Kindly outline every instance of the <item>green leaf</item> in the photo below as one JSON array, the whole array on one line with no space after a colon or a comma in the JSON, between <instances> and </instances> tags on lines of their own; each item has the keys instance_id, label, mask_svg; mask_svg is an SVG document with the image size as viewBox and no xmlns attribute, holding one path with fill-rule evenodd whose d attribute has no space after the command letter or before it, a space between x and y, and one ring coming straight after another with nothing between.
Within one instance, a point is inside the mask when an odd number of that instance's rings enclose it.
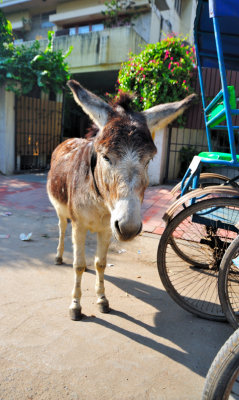
<instances>
[{"instance_id":1,"label":"green leaf","mask_svg":"<svg viewBox=\"0 0 239 400\"><path fill-rule=\"evenodd\" d=\"M74 47L75 46L71 45L68 50L67 52L63 57L64 59L68 57L71 53L73 51Z\"/></svg>"},{"instance_id":2,"label":"green leaf","mask_svg":"<svg viewBox=\"0 0 239 400\"><path fill-rule=\"evenodd\" d=\"M47 91L51 90L56 92L60 92L70 77L68 70L69 68L65 60L72 50L72 48L69 49L64 57L61 50L57 51L53 51L53 44L54 32L48 32L48 43L47 47L44 51L40 50L40 45L39 41L34 41L30 46L20 45L17 46L13 44L11 32L9 32L11 28L0 9L0 52L1 56L0 61L0 85L6 84L6 79L8 79L6 89L12 91L17 95L21 93L26 94L30 92L34 86L39 86L43 91ZM21 84L21 88L19 88L19 81Z\"/></svg>"}]
</instances>

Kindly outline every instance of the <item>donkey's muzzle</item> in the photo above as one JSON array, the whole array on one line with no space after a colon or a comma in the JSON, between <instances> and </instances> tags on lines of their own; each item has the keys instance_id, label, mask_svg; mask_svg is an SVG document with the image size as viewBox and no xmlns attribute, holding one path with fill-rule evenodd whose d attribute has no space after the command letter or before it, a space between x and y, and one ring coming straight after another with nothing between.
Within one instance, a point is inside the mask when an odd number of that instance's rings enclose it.
<instances>
[{"instance_id":1,"label":"donkey's muzzle","mask_svg":"<svg viewBox=\"0 0 239 400\"><path fill-rule=\"evenodd\" d=\"M141 205L140 200L136 197L130 197L132 198L127 198L119 200L116 204L114 209L111 215L111 225L112 231L117 240L126 241L132 239L140 233L142 229L141 210Z\"/></svg>"},{"instance_id":2,"label":"donkey's muzzle","mask_svg":"<svg viewBox=\"0 0 239 400\"><path fill-rule=\"evenodd\" d=\"M141 232L142 228L142 221L139 226L132 227L132 225L128 226L127 224L120 224L119 221L115 221L115 231L117 239L124 241L126 241L131 240Z\"/></svg>"}]
</instances>

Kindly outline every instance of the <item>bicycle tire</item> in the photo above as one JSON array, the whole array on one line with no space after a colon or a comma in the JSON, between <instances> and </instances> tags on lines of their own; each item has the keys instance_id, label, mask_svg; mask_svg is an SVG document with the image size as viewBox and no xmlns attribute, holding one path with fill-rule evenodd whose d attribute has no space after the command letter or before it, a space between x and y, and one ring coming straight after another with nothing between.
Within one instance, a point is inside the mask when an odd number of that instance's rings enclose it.
<instances>
[{"instance_id":1,"label":"bicycle tire","mask_svg":"<svg viewBox=\"0 0 239 400\"><path fill-rule=\"evenodd\" d=\"M201 187L215 185L217 184L220 185L224 182L228 181L229 179L228 177L220 174L207 172L209 173L201 173L199 176L198 188L199 187ZM179 183L175 185L171 191L172 196L173 195L176 195L176 193L180 192L182 182L179 182ZM210 182L201 183L205 180L210 180L208 181ZM211 180L213 180L213 181L209 181ZM191 189L190 187L189 190ZM215 181L216 179L216 183Z\"/></svg>"},{"instance_id":2,"label":"bicycle tire","mask_svg":"<svg viewBox=\"0 0 239 400\"><path fill-rule=\"evenodd\" d=\"M207 375L202 396L202 400L227 400L231 394L236 394L236 397L230 397L234 399L239 397L239 330L236 330L229 338L222 347L217 354L212 363Z\"/></svg>"},{"instance_id":3,"label":"bicycle tire","mask_svg":"<svg viewBox=\"0 0 239 400\"><path fill-rule=\"evenodd\" d=\"M219 296L223 311L225 314L228 321L232 326L236 330L239 326L239 262L239 235L230 245L226 251L224 255L220 266L218 284Z\"/></svg>"},{"instance_id":4,"label":"bicycle tire","mask_svg":"<svg viewBox=\"0 0 239 400\"><path fill-rule=\"evenodd\" d=\"M180 306L193 314L210 320L225 321L226 319L221 306L218 293L218 272L220 263L223 255L226 249L237 234L229 230L218 228L217 233L213 239L219 243L219 246L213 246L213 242L208 244L204 237L209 225L198 224L197 222L193 222L192 217L197 217L200 213L204 213L214 207L220 207L224 214L224 218L230 220L232 209L238 221L239 219L239 200L231 198L221 198L223 197L203 200L190 206L178 214L170 221L161 237L158 247L157 256L157 264L159 275L165 289L172 299ZM180 256L172 245L171 237L181 247L180 252L184 252L190 256L190 262L186 262L185 257ZM207 264L207 269L198 267L199 260L201 264ZM215 221L209 219L212 226L215 225ZM234 219L229 222L234 224Z\"/></svg>"}]
</instances>

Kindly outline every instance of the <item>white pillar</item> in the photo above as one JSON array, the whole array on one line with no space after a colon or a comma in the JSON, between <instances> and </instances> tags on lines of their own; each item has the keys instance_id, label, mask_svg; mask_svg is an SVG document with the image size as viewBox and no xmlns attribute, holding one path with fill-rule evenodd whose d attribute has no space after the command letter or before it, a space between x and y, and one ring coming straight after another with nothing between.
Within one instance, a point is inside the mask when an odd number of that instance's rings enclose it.
<instances>
[{"instance_id":1,"label":"white pillar","mask_svg":"<svg viewBox=\"0 0 239 400\"><path fill-rule=\"evenodd\" d=\"M153 132L152 136L155 144L157 148L157 153L154 157L154 159L150 162L148 170L149 178L149 184L152 185L157 185L162 184L165 173L166 162L167 154L167 136L168 128L166 127L167 128L160 129L154 132Z\"/></svg>"},{"instance_id":2,"label":"white pillar","mask_svg":"<svg viewBox=\"0 0 239 400\"><path fill-rule=\"evenodd\" d=\"M15 167L15 111L14 107L15 101L15 96L13 92L9 92L5 91L5 87L3 85L0 89L0 172L4 174L10 174L14 173Z\"/></svg>"},{"instance_id":3,"label":"white pillar","mask_svg":"<svg viewBox=\"0 0 239 400\"><path fill-rule=\"evenodd\" d=\"M150 34L150 38L149 43L155 43L159 42L161 34L160 29L160 23L161 21L160 12L157 8L154 3L152 3L151 10L151 15Z\"/></svg>"}]
</instances>

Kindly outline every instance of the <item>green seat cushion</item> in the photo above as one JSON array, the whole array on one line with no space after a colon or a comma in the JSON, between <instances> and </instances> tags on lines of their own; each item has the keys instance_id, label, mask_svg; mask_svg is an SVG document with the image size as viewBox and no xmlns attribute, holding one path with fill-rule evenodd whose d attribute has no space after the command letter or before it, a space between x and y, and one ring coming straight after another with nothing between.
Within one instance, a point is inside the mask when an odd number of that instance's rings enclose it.
<instances>
[{"instance_id":1,"label":"green seat cushion","mask_svg":"<svg viewBox=\"0 0 239 400\"><path fill-rule=\"evenodd\" d=\"M218 160L231 161L232 159L232 157L230 153L212 152L202 152L198 154L199 157L204 158L210 159L213 160ZM239 163L239 155L237 155L237 160Z\"/></svg>"},{"instance_id":2,"label":"green seat cushion","mask_svg":"<svg viewBox=\"0 0 239 400\"><path fill-rule=\"evenodd\" d=\"M223 110L225 109L225 105L223 100L223 96L221 95L213 107L212 107L207 116L207 121L209 122L215 117ZM234 86L228 86L229 100L230 105L231 109L236 109L236 99L235 90ZM211 129L212 128L219 124L226 119L226 118L225 114L218 118L213 122L213 123L209 125Z\"/></svg>"}]
</instances>

